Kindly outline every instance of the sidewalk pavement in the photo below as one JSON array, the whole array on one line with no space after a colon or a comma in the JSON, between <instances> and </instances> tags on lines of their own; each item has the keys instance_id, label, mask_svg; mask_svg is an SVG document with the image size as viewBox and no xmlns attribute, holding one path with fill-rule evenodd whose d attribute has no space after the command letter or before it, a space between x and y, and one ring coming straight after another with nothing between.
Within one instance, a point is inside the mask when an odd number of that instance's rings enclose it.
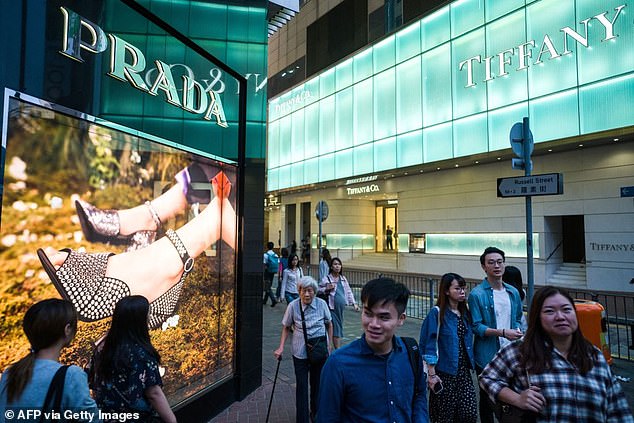
<instances>
[{"instance_id":1,"label":"sidewalk pavement","mask_svg":"<svg viewBox=\"0 0 634 423\"><path fill-rule=\"evenodd\" d=\"M272 352L279 346L281 327L281 321L287 304L278 304L275 308L267 304L263 308L263 320L262 385L242 401L233 404L214 418L208 423L266 423L267 410L271 395L277 364ZM290 347L291 341L287 338L283 358L280 367L269 418L270 423L293 423L295 419L295 379ZM628 382L620 381L631 408L634 409L634 362L615 359L612 370L615 375L631 380ZM359 313L353 311L351 307L347 307L344 316L344 332L343 345L348 343L360 336L362 332ZM396 333L401 336L410 336L418 340L422 321L418 319L408 318L403 325Z\"/></svg>"}]
</instances>

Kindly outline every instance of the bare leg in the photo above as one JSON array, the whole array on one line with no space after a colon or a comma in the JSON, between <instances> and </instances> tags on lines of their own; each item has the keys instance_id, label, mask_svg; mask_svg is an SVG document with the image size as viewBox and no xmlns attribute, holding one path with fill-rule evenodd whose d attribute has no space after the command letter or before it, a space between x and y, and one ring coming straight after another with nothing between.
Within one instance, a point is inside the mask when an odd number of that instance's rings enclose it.
<instances>
[{"instance_id":1,"label":"bare leg","mask_svg":"<svg viewBox=\"0 0 634 423\"><path fill-rule=\"evenodd\" d=\"M145 248L111 256L108 260L106 276L122 280L129 286L131 295L144 295L151 303L178 282L183 271L183 264L176 250L167 237L163 237ZM228 200L215 197L205 209L196 217L180 228L176 232L192 258L199 256L202 252L221 237L221 228L227 230L227 234L222 233L222 238L234 248L235 242L235 212ZM54 266L59 267L66 258L67 253L48 248L44 250ZM222 216L228 223L222 223Z\"/></svg>"},{"instance_id":2,"label":"bare leg","mask_svg":"<svg viewBox=\"0 0 634 423\"><path fill-rule=\"evenodd\" d=\"M337 349L341 347L341 345L342 341L340 337L337 337L333 336L333 340L334 348Z\"/></svg>"},{"instance_id":3,"label":"bare leg","mask_svg":"<svg viewBox=\"0 0 634 423\"><path fill-rule=\"evenodd\" d=\"M145 204L143 204L132 208L118 211L120 222L120 235L129 235L141 230L158 230L150 212ZM152 206L157 213L161 221L164 222L186 208L187 204L181 183L177 183L167 191L158 197L151 201Z\"/></svg>"}]
</instances>

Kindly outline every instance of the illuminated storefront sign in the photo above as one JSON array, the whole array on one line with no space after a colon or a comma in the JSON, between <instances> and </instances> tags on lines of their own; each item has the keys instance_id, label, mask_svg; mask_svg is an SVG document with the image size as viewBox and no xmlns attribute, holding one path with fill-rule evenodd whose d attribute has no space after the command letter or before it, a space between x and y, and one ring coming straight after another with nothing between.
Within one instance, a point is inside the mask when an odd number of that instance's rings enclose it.
<instances>
[{"instance_id":1,"label":"illuminated storefront sign","mask_svg":"<svg viewBox=\"0 0 634 423\"><path fill-rule=\"evenodd\" d=\"M491 81L497 77L509 75L508 68L512 65L513 57L516 57L518 67L514 70L518 71L528 68L529 66L543 63L543 58L548 56L550 60L574 53L569 48L569 37L579 44L586 48L590 48L588 32L589 23L594 19L600 23L604 31L604 37L600 40L602 42L617 38L618 34L614 34L614 24L626 4L615 7L615 13L613 18L607 18L608 11L580 21L584 28L583 35L568 26L561 28L560 31L563 35L563 51L558 52L550 35L544 35L536 60L531 63L530 59L533 57L533 48L537 45L534 39L521 44L516 47L502 51L493 56L483 57L479 55L474 56L459 63L459 72L466 68L467 76L466 88L476 86L473 75L474 63L483 64L485 72L484 82ZM493 74L494 63L497 64L498 75Z\"/></svg>"},{"instance_id":2,"label":"illuminated storefront sign","mask_svg":"<svg viewBox=\"0 0 634 423\"><path fill-rule=\"evenodd\" d=\"M270 100L267 161L267 190L274 191L347 178L347 185L366 185L374 181L359 179L381 172L507 149L509 128L526 115L532 120L535 144L634 126L634 57L631 53L634 27L629 16L631 6L620 0L544 0L529 2L502 2L498 0L470 0L452 2L315 76L290 91ZM310 98L289 108L276 108L304 90L311 90ZM305 178L289 178L302 173Z\"/></svg>"},{"instance_id":3,"label":"illuminated storefront sign","mask_svg":"<svg viewBox=\"0 0 634 423\"><path fill-rule=\"evenodd\" d=\"M146 71L146 60L142 52L135 46L113 34L106 34L99 26L68 9L60 7L64 20L63 49L59 53L81 63L85 62L81 55L82 50L97 54L105 51L110 43L110 62L108 75L121 81L126 81L135 88L157 97L159 91L163 92L166 102L194 114L203 114L202 118L209 121L215 118L215 123L223 128L228 126L221 100L219 95L211 89L211 85L204 86L194 78L191 69L187 68L188 72L182 75L182 88L178 88L175 82L172 70L176 65L171 65L160 60L154 60L155 68ZM90 34L90 40L86 41L82 39L82 28ZM131 64L125 60L127 55L132 58ZM157 74L154 80L150 81L149 75ZM146 79L141 75L146 72ZM179 91L183 93L181 98Z\"/></svg>"},{"instance_id":4,"label":"illuminated storefront sign","mask_svg":"<svg viewBox=\"0 0 634 423\"><path fill-rule=\"evenodd\" d=\"M286 113L292 111L294 106L303 104L305 101L311 97L310 91L304 90L296 95L290 99L280 104L275 104L275 113Z\"/></svg>"},{"instance_id":5,"label":"illuminated storefront sign","mask_svg":"<svg viewBox=\"0 0 634 423\"><path fill-rule=\"evenodd\" d=\"M355 195L370 194L380 192L380 188L379 185L375 184L368 184L368 185L357 187L350 188L346 188L347 193L350 197L350 195Z\"/></svg>"},{"instance_id":6,"label":"illuminated storefront sign","mask_svg":"<svg viewBox=\"0 0 634 423\"><path fill-rule=\"evenodd\" d=\"M372 182L378 179L378 175L372 175L370 176L362 177L351 179L346 180L345 186L346 185L367 182Z\"/></svg>"}]
</instances>

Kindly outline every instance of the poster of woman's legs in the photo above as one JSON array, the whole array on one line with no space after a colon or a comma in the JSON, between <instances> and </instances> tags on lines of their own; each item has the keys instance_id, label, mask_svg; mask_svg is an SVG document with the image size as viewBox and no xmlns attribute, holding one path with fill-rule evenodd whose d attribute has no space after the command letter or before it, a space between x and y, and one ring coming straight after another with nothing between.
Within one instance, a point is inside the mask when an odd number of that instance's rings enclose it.
<instances>
[{"instance_id":1,"label":"poster of woman's legs","mask_svg":"<svg viewBox=\"0 0 634 423\"><path fill-rule=\"evenodd\" d=\"M149 323L153 342L162 357L164 389L171 403L176 404L231 373L233 369L235 326L236 166L183 151L148 139L36 104L9 98L5 142L6 146L0 230L0 254L3 277L0 283L0 313L3 317L0 368L4 368L27 352L29 345L21 333L21 317L29 306L43 298L60 297L72 301L79 315L80 325L77 338L62 359L64 363L86 364L94 344L106 332L116 302L125 295L144 295L150 303Z\"/></svg>"}]
</instances>

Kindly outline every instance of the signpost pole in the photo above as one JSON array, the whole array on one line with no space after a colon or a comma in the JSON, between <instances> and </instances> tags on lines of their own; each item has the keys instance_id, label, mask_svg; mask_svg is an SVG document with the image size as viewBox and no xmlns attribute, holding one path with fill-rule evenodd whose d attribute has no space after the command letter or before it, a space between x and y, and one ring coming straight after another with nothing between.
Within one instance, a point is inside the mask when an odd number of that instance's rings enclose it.
<instances>
[{"instance_id":1,"label":"signpost pole","mask_svg":"<svg viewBox=\"0 0 634 423\"><path fill-rule=\"evenodd\" d=\"M322 252L322 233L323 211L323 206L324 202L323 201L319 201L318 206L318 219L319 223L318 230L318 244L319 260L321 260Z\"/></svg>"},{"instance_id":2,"label":"signpost pole","mask_svg":"<svg viewBox=\"0 0 634 423\"><path fill-rule=\"evenodd\" d=\"M527 302L530 312L530 306L534 291L533 241L532 208L532 196L529 195L525 197L526 223L526 237L527 259ZM530 136L529 119L528 117L523 117L523 152L525 167L525 176L530 176L532 171L531 148L529 140Z\"/></svg>"}]
</instances>

